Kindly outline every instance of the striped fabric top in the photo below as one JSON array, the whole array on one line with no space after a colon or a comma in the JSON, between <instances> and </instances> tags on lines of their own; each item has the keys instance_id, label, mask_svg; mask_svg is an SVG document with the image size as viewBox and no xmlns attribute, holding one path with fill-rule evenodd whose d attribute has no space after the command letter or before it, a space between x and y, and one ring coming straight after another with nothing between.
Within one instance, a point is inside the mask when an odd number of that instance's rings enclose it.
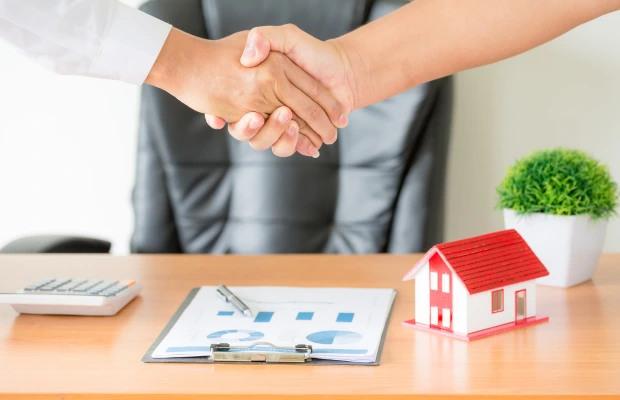
<instances>
[{"instance_id":1,"label":"striped fabric top","mask_svg":"<svg viewBox=\"0 0 620 400\"><path fill-rule=\"evenodd\" d=\"M446 243L435 246L438 251L464 284L470 294L473 294L549 275L548 271L524 240L515 230L511 229Z\"/></svg>"}]
</instances>

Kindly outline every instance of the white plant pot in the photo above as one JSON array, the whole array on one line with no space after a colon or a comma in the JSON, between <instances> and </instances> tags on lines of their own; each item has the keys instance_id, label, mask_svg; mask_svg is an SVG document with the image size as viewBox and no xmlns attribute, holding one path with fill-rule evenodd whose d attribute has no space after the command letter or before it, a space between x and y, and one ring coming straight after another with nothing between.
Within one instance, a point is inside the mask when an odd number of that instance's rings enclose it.
<instances>
[{"instance_id":1,"label":"white plant pot","mask_svg":"<svg viewBox=\"0 0 620 400\"><path fill-rule=\"evenodd\" d=\"M504 209L504 220L506 229L515 229L525 240L551 274L537 280L538 284L557 287L570 287L591 279L598 264L604 242L607 225L607 220L593 221L590 217L581 215L575 216L562 216L539 213L524 216L516 214L513 210Z\"/></svg>"}]
</instances>

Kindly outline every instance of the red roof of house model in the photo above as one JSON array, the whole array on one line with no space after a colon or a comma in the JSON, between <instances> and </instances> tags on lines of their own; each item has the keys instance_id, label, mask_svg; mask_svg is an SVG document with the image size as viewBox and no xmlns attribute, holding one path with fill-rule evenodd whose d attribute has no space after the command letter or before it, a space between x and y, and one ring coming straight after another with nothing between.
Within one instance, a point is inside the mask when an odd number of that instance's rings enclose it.
<instances>
[{"instance_id":1,"label":"red roof of house model","mask_svg":"<svg viewBox=\"0 0 620 400\"><path fill-rule=\"evenodd\" d=\"M439 254L448 267L452 269L468 290L469 294L473 294L549 275L548 271L524 240L515 230L511 229L447 243L436 245L406 274L403 280L413 279L417 271L421 267L435 254Z\"/></svg>"}]
</instances>

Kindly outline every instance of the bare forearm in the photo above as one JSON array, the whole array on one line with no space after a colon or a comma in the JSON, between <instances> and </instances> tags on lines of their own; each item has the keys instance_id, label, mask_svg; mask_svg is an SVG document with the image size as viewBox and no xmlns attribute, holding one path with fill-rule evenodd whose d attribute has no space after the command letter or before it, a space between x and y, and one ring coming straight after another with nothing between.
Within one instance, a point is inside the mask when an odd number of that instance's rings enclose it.
<instances>
[{"instance_id":1,"label":"bare forearm","mask_svg":"<svg viewBox=\"0 0 620 400\"><path fill-rule=\"evenodd\" d=\"M190 73L189 68L183 69L183 65L189 65L192 53L197 54L202 54L198 50L197 39L173 27L157 59L145 81L147 83L151 85L175 94L181 89L187 77L183 76ZM208 73L204 75L208 76Z\"/></svg>"},{"instance_id":2,"label":"bare forearm","mask_svg":"<svg viewBox=\"0 0 620 400\"><path fill-rule=\"evenodd\" d=\"M498 61L519 54L551 40L586 22L613 11L620 10L620 0L417 0L392 13L336 40L343 49L351 65L352 75L350 84L356 93L355 109L384 99L419 84L460 71Z\"/></svg>"}]
</instances>

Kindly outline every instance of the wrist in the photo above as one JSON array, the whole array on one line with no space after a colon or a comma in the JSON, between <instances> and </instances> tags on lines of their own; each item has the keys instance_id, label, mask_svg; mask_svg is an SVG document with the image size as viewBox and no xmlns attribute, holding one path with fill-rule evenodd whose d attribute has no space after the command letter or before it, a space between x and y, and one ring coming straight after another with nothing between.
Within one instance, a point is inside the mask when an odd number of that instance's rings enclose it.
<instances>
[{"instance_id":1,"label":"wrist","mask_svg":"<svg viewBox=\"0 0 620 400\"><path fill-rule=\"evenodd\" d=\"M366 86L370 76L366 65L360 53L350 41L344 36L327 41L332 44L339 54L344 70L345 84L349 93L348 94L352 108L351 112L356 109L361 108L367 105L364 99L367 96L364 94Z\"/></svg>"},{"instance_id":2,"label":"wrist","mask_svg":"<svg viewBox=\"0 0 620 400\"><path fill-rule=\"evenodd\" d=\"M182 76L189 70L187 65L191 60L191 49L193 45L193 37L177 29L173 28L167 38L160 52L145 81L145 82L168 92L174 95L182 90L183 82Z\"/></svg>"}]
</instances>

